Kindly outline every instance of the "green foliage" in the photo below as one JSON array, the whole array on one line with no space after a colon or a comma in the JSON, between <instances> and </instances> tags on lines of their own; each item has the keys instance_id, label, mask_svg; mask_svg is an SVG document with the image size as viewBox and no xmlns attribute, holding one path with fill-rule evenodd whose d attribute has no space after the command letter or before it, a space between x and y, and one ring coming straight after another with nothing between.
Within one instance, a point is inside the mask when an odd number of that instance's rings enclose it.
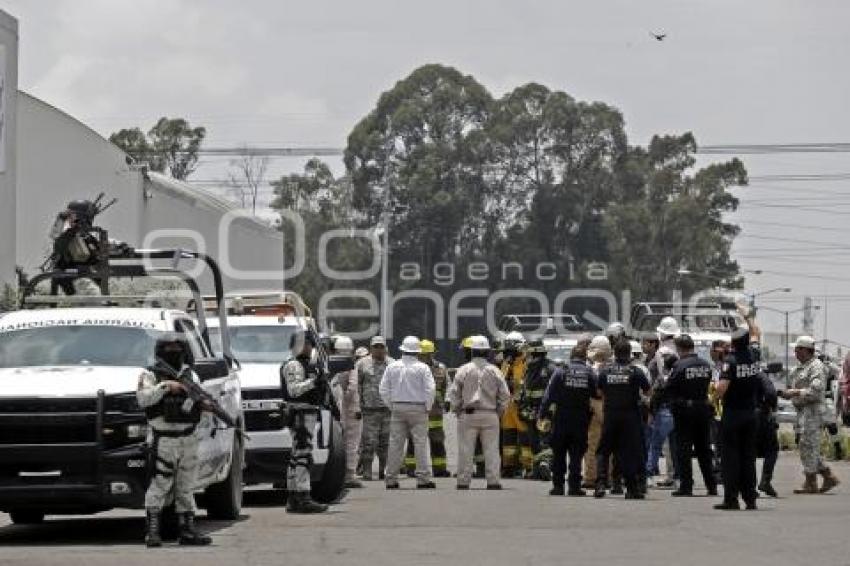
<instances>
[{"instance_id":1,"label":"green foliage","mask_svg":"<svg viewBox=\"0 0 850 566\"><path fill-rule=\"evenodd\" d=\"M110 135L110 141L118 146L135 160L141 162L147 162L153 171L162 172L168 171L174 179L185 180L197 168L198 152L206 135L206 129L202 127L191 127L185 119L178 118L172 119L163 117L145 134L139 128L123 129Z\"/></svg>"},{"instance_id":2,"label":"green foliage","mask_svg":"<svg viewBox=\"0 0 850 566\"><path fill-rule=\"evenodd\" d=\"M692 134L654 137L647 147L628 146L622 113L605 103L577 101L567 94L535 83L525 84L497 99L472 77L442 65L424 65L381 95L375 108L352 129L345 152L346 177L336 180L327 166L316 160L309 162L303 175L289 175L274 183L277 194L274 206L306 214L308 234L318 239L321 230L342 227L374 228L388 214L390 219L391 288L397 293L409 288L435 291L446 299L457 289L483 286L490 289L526 287L541 291L550 298L569 287L607 287L614 291L630 289L636 299L667 299L679 283L686 293L719 283L740 285L739 269L728 253L739 228L723 221L723 213L734 211L739 203L727 189L748 182L745 167L736 159L695 170L696 140ZM451 262L461 274L471 262L485 262L493 267L489 280L472 282L459 275L453 285L437 285L429 275L435 263ZM399 305L395 311L395 332L427 333L430 305ZM607 282L584 280L582 267L594 261L607 262L612 268ZM329 282L313 273L300 288L316 296L338 282ZM504 280L498 267L507 262L519 262L524 268L524 280ZM419 264L424 279L413 282L399 278L399 265L408 262ZM351 266L372 258L368 251L354 246L339 257ZM532 275L540 262L556 264L558 278L542 281ZM680 279L676 272L683 269L716 275L715 280ZM480 330L482 321L469 321Z\"/></svg>"}]
</instances>

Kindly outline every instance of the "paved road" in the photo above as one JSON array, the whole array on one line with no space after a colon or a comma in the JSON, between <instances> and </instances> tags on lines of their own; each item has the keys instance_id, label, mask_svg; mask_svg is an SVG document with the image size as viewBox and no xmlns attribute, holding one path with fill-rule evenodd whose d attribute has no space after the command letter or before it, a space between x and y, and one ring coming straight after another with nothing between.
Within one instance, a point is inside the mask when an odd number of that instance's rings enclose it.
<instances>
[{"instance_id":1,"label":"paved road","mask_svg":"<svg viewBox=\"0 0 850 566\"><path fill-rule=\"evenodd\" d=\"M759 512L724 513L711 510L714 498L698 497L686 500L672 500L666 491L651 491L648 501L636 502L611 497L603 500L547 497L548 486L537 482L508 481L504 492L454 491L452 480L441 480L437 492L418 492L412 488L388 493L378 482L352 493L345 502L323 517L289 517L270 492L250 492L242 521L231 523L202 521L201 526L215 537L215 546L205 549L166 548L149 552L138 543L143 524L139 514L116 511L93 518L50 519L43 526L10 526L0 514L0 565L132 565L136 564L199 565L236 565L273 564L370 566L511 564L596 564L636 566L641 564L772 565L809 564L850 565L850 545L847 541L847 525L850 518L850 465L843 463L835 467L845 482L835 494L819 496L791 496L771 501L762 500ZM799 466L794 454L782 454L776 487L786 495L799 483Z\"/></svg>"}]
</instances>

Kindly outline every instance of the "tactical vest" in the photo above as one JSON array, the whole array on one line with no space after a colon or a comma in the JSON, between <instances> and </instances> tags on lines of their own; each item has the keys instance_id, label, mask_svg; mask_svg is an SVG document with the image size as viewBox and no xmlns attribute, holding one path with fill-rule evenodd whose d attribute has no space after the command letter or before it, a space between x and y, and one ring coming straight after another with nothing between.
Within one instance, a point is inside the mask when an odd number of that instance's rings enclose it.
<instances>
[{"instance_id":1,"label":"tactical vest","mask_svg":"<svg viewBox=\"0 0 850 566\"><path fill-rule=\"evenodd\" d=\"M185 392L175 393L167 392L158 403L145 408L146 419L150 420L161 417L167 423L196 425L200 422L201 416L201 409L199 403L191 403L188 396ZM155 374L158 384L170 378L171 377ZM187 412L186 408L189 403L191 406Z\"/></svg>"}]
</instances>

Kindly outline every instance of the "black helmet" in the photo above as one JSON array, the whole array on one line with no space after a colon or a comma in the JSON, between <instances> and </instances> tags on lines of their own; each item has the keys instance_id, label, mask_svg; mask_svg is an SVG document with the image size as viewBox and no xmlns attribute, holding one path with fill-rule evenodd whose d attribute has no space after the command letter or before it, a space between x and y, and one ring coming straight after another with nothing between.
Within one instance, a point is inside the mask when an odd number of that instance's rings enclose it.
<instances>
[{"instance_id":1,"label":"black helmet","mask_svg":"<svg viewBox=\"0 0 850 566\"><path fill-rule=\"evenodd\" d=\"M95 212L95 204L88 200L75 200L68 203L67 207L67 211L74 213L80 218L90 221L94 220Z\"/></svg>"},{"instance_id":2,"label":"black helmet","mask_svg":"<svg viewBox=\"0 0 850 566\"><path fill-rule=\"evenodd\" d=\"M183 336L173 333L158 338L155 345L155 356L158 360L162 360L174 369L178 370L185 364L190 363L190 351L187 342Z\"/></svg>"}]
</instances>

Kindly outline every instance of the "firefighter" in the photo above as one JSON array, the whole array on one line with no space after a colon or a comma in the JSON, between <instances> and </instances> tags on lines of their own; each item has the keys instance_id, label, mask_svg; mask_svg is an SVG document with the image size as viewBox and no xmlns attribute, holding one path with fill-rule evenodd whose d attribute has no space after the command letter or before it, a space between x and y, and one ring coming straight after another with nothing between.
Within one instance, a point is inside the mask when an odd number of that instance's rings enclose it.
<instances>
[{"instance_id":1,"label":"firefighter","mask_svg":"<svg viewBox=\"0 0 850 566\"><path fill-rule=\"evenodd\" d=\"M546 350L542 340L537 339L528 343L526 350L526 357L527 363L518 405L520 418L526 424L527 432L526 442L532 456L530 466L532 470L531 477L547 481L551 480L551 458L543 458L539 457L548 447L548 437L537 429L536 423L543 397L548 386L553 370L547 358ZM528 469L529 462L523 457L523 468Z\"/></svg>"},{"instance_id":2,"label":"firefighter","mask_svg":"<svg viewBox=\"0 0 850 566\"><path fill-rule=\"evenodd\" d=\"M524 350L525 340L522 334L518 332L510 332L504 340L501 370L512 397L501 420L502 462L502 476L508 478L512 478L522 474L523 470L522 462L533 462L533 456L529 446L524 446L528 454L522 455L523 446L520 442L520 437L528 435L528 426L519 416L517 404L521 390L526 368L526 363ZM531 471L530 464L527 471Z\"/></svg>"}]
</instances>

